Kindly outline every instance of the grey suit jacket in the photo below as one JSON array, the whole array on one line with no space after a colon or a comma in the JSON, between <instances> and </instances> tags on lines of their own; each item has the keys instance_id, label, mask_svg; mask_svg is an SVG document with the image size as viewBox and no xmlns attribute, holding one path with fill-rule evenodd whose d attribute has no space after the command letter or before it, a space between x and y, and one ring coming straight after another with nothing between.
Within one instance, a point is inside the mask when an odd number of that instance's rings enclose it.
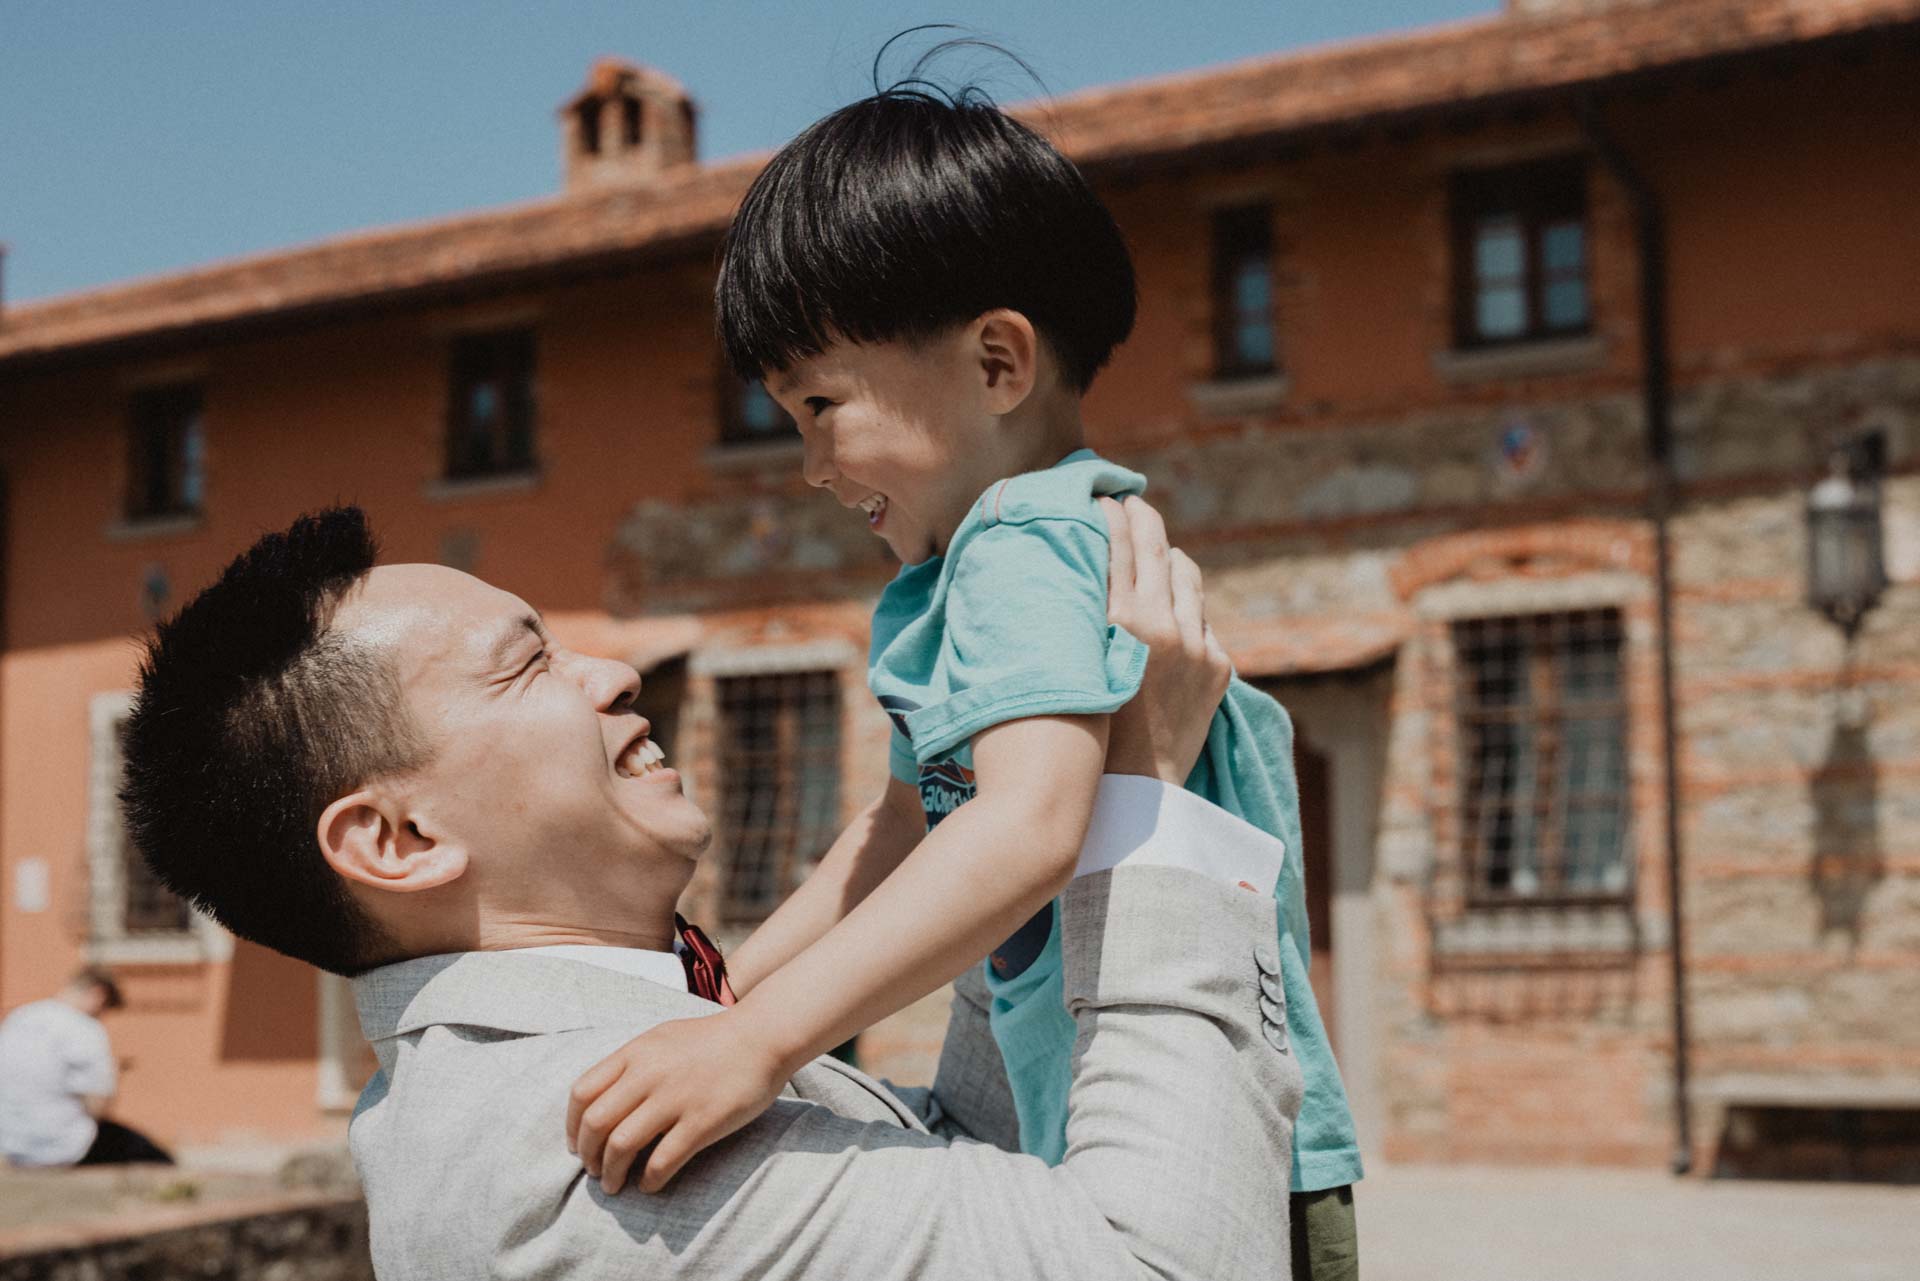
<instances>
[{"instance_id":1,"label":"grey suit jacket","mask_svg":"<svg viewBox=\"0 0 1920 1281\"><path fill-rule=\"evenodd\" d=\"M694 1158L662 1194L604 1194L567 1151L562 1130L568 1091L577 1074L647 1027L717 1008L697 998L587 964L547 957L475 952L385 966L354 981L361 1020L381 1063L351 1122L351 1146L367 1193L376 1273L386 1281L421 1278L1051 1278L1269 1281L1287 1268L1290 1145L1303 1082L1285 1044L1273 901L1175 868L1124 868L1075 881L1064 901L1065 996L1078 1027L1067 1156L1058 1168L1013 1151L1013 1111L977 980L960 984L934 1089L898 1093L828 1058L809 1064L765 1115Z\"/></svg>"}]
</instances>

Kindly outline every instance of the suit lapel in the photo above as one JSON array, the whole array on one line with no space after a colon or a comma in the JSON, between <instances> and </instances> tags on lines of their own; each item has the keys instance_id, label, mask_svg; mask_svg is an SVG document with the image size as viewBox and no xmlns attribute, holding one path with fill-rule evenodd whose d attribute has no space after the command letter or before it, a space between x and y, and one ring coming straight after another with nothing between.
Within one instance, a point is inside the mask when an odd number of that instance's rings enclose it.
<instances>
[{"instance_id":1,"label":"suit lapel","mask_svg":"<svg viewBox=\"0 0 1920 1281\"><path fill-rule=\"evenodd\" d=\"M376 969L354 979L355 998L363 1030L385 1067L391 1068L392 1039L436 1025L473 1026L523 1035L544 1035L590 1028L621 1029L636 1035L666 1021L714 1014L722 1008L697 996L577 960L504 951L463 953L419 958ZM800 1068L783 1094L827 1107L852 1119L885 1121L915 1129L924 1128L918 1118L884 1086L837 1060L824 1056Z\"/></svg>"}]
</instances>

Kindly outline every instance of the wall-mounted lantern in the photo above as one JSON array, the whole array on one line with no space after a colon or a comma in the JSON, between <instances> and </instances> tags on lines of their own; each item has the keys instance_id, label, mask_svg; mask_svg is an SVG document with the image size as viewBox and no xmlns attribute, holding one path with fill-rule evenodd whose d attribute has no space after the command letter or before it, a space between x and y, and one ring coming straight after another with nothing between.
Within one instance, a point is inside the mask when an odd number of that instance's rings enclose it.
<instances>
[{"instance_id":1,"label":"wall-mounted lantern","mask_svg":"<svg viewBox=\"0 0 1920 1281\"><path fill-rule=\"evenodd\" d=\"M1880 484L1885 462L1885 437L1874 432L1843 445L1830 455L1828 473L1810 490L1807 501L1808 539L1808 601L1851 636L1878 600L1887 583L1883 559Z\"/></svg>"}]
</instances>

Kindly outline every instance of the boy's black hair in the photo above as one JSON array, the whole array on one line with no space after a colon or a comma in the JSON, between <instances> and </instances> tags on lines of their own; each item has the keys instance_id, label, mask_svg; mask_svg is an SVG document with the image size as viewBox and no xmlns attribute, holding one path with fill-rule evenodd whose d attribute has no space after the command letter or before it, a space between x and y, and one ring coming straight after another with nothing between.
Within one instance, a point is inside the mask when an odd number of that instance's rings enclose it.
<instances>
[{"instance_id":1,"label":"boy's black hair","mask_svg":"<svg viewBox=\"0 0 1920 1281\"><path fill-rule=\"evenodd\" d=\"M1083 393L1134 324L1135 284L1132 263L1116 224L1071 161L1033 130L1008 116L976 89L941 94L916 75L817 121L780 150L754 180L726 234L716 288L716 318L726 358L739 377L756 379L820 352L840 338L862 343L925 338L997 307L1020 311L1036 326L1075 389Z\"/></svg>"},{"instance_id":2,"label":"boy's black hair","mask_svg":"<svg viewBox=\"0 0 1920 1281\"><path fill-rule=\"evenodd\" d=\"M404 706L393 667L373 646L329 629L339 599L372 568L378 551L360 509L344 506L301 518L285 531L264 536L155 633L147 648L125 737L124 807L130 837L159 879L234 933L335 973L351 975L391 957L392 942L356 904L318 849L315 824L327 804L366 782L414 768L428 756Z\"/></svg>"}]
</instances>

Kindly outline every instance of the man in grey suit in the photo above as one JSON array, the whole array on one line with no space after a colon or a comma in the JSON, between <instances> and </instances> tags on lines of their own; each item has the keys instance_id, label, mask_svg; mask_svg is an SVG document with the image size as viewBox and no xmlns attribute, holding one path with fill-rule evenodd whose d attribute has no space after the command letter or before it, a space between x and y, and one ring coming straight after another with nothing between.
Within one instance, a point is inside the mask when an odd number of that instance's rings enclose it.
<instances>
[{"instance_id":1,"label":"man in grey suit","mask_svg":"<svg viewBox=\"0 0 1920 1281\"><path fill-rule=\"evenodd\" d=\"M240 934L354 978L362 1023L381 1065L355 1113L350 1138L368 1197L376 1267L383 1277L851 1277L1270 1278L1286 1268L1289 1147L1302 1079L1286 1048L1271 888L1283 850L1180 790L1225 680L1225 664L1200 621L1196 576L1143 504L1115 514L1113 616L1148 641L1155 656L1142 697L1116 722L1108 769L1078 876L1064 897L1065 1000L1079 1027L1067 1157L1057 1168L1016 1152L1013 1113L977 979L960 981L933 1089L895 1091L827 1058L804 1067L768 1113L694 1159L662 1193L605 1192L565 1142L570 1087L581 1072L643 1029L717 1008L688 992L673 909L711 832L632 709L640 680L629 666L567 651L523 601L438 565L381 565L357 510L328 511L260 541L155 636L128 731L126 803L134 838L160 875Z\"/></svg>"}]
</instances>

